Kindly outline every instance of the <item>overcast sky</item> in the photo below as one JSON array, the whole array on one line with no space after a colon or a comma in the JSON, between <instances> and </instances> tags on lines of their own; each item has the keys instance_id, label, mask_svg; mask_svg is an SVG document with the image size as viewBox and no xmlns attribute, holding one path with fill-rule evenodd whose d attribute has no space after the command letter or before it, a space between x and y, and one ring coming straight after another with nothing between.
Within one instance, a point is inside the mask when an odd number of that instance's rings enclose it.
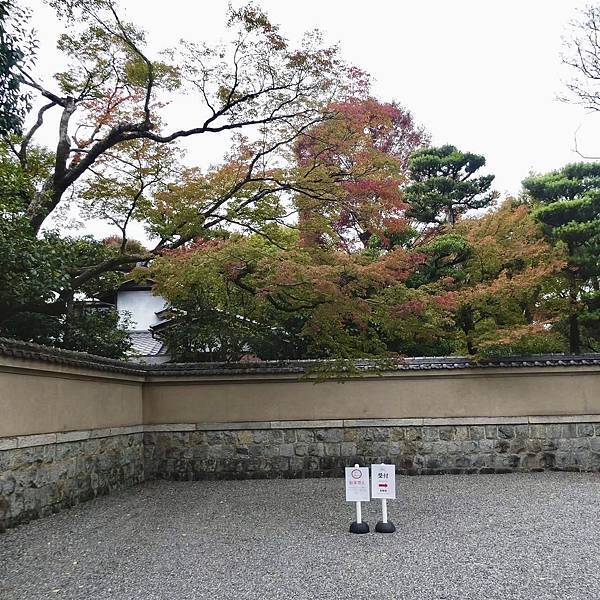
<instances>
[{"instance_id":1,"label":"overcast sky","mask_svg":"<svg viewBox=\"0 0 600 600\"><path fill-rule=\"evenodd\" d=\"M389 0L375 2L352 0L263 0L259 3L290 38L299 37L306 29L321 28L329 42L338 42L346 59L373 74L375 95L383 100L397 100L410 109L431 133L435 144L451 143L462 149L485 154L489 170L496 175L496 190L514 194L519 193L521 180L531 171L546 171L580 159L574 151L574 133L580 127L580 149L592 154L600 152L599 119L586 114L583 108L558 101L556 97L565 92L562 82L569 76L560 62L562 39L568 23L585 4L585 0ZM179 38L214 41L224 30L227 0L127 0L122 2L128 18L147 29L152 48L160 49L176 44ZM39 69L50 76L60 64L54 51L56 38L61 29L50 10L38 0L30 0L41 45ZM203 147L201 163L206 164L206 152L214 163L222 148L216 145L214 149Z\"/></svg>"}]
</instances>

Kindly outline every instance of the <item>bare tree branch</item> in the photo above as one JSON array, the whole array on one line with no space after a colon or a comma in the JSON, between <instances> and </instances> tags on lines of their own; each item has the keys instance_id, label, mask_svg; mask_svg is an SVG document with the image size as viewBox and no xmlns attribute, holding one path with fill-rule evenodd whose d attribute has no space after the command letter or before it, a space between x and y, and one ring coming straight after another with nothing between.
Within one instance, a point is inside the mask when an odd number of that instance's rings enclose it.
<instances>
[{"instance_id":1,"label":"bare tree branch","mask_svg":"<svg viewBox=\"0 0 600 600\"><path fill-rule=\"evenodd\" d=\"M51 101L50 103L46 104L39 109L36 122L34 124L23 138L17 155L22 166L25 167L27 162L27 153L28 145L36 131L43 125L44 112L57 105L55 101Z\"/></svg>"}]
</instances>

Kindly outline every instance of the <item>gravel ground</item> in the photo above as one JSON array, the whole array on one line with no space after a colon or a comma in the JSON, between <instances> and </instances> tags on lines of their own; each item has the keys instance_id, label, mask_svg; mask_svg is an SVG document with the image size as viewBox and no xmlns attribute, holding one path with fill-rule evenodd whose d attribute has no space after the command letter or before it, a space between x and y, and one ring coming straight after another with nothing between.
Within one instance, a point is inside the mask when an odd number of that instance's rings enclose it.
<instances>
[{"instance_id":1,"label":"gravel ground","mask_svg":"<svg viewBox=\"0 0 600 600\"><path fill-rule=\"evenodd\" d=\"M542 473L538 474L402 477L398 479L398 500L389 502L390 518L398 525L396 534L351 535L347 531L353 516L352 505L344 502L343 479L199 482L182 483L154 482L90 502L61 513L0 534L0 599L125 599L129 600L246 599L425 599L430 600L600 599L600 475L588 474ZM364 505L364 517L374 529L379 501Z\"/></svg>"}]
</instances>

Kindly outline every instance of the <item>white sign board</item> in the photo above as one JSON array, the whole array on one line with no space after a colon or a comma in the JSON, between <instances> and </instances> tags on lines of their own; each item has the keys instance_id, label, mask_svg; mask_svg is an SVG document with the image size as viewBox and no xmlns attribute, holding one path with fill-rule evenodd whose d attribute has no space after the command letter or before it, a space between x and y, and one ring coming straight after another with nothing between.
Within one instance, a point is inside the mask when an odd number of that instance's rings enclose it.
<instances>
[{"instance_id":1,"label":"white sign board","mask_svg":"<svg viewBox=\"0 0 600 600\"><path fill-rule=\"evenodd\" d=\"M373 464L371 467L372 480L371 478L371 490L373 498L377 498L396 499L395 471L395 465L383 464Z\"/></svg>"},{"instance_id":2,"label":"white sign board","mask_svg":"<svg viewBox=\"0 0 600 600\"><path fill-rule=\"evenodd\" d=\"M369 471L368 467L345 467L345 474L346 501L350 501L357 502L370 500L369 489Z\"/></svg>"}]
</instances>

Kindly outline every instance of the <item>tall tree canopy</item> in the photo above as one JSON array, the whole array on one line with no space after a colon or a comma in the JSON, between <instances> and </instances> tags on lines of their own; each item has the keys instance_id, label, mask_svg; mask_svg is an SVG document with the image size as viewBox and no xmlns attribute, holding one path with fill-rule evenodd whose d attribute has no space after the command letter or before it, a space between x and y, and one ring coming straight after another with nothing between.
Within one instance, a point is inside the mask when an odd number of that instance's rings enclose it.
<instances>
[{"instance_id":1,"label":"tall tree canopy","mask_svg":"<svg viewBox=\"0 0 600 600\"><path fill-rule=\"evenodd\" d=\"M584 346L586 350L597 350L596 342L600 328L600 165L596 163L576 163L545 175L528 177L522 184L537 205L533 216L542 224L548 239L566 249L568 261L563 273L566 285L559 294L565 298L569 343L571 352L579 352Z\"/></svg>"},{"instance_id":2,"label":"tall tree canopy","mask_svg":"<svg viewBox=\"0 0 600 600\"><path fill-rule=\"evenodd\" d=\"M490 190L494 175L474 176L479 169L486 165L484 156L459 151L455 146L447 145L435 148L426 148L412 154L409 164L410 175L413 182L406 190L406 195L410 208L407 214L422 223L431 224L448 223L452 225L456 223L459 217L469 210L488 207L498 195Z\"/></svg>"},{"instance_id":3,"label":"tall tree canopy","mask_svg":"<svg viewBox=\"0 0 600 600\"><path fill-rule=\"evenodd\" d=\"M177 354L187 360L232 359L249 352L264 358L348 358L391 356L396 354L495 353L560 349L560 340L549 330L556 313L541 300L564 264L559 250L555 252L544 239L527 206L510 201L485 216L462 220L454 229L413 248L399 246L376 254L370 249L356 249L351 252L334 247L310 246L300 242L301 235L278 228L277 246L262 236L235 234L224 240L203 242L165 255L140 272L140 277L151 277L157 282L157 291L171 302L173 322L163 335Z\"/></svg>"},{"instance_id":4,"label":"tall tree canopy","mask_svg":"<svg viewBox=\"0 0 600 600\"><path fill-rule=\"evenodd\" d=\"M308 131L296 144L297 169L290 172L310 177L315 186L312 193L297 192L294 201L300 215L297 221L275 225L268 235L235 233L164 255L139 275L157 281L157 291L171 302L173 325L164 332L165 339L184 359L238 358L250 349L261 358L306 357L349 358L400 354L497 353L560 348L561 341L551 329L556 313L542 302L550 284L564 266L560 249L555 250L546 242L527 205L512 200L484 215L465 218L465 210L492 203L491 175L475 187L484 191L485 202L468 196L458 174L467 178L483 164L483 159L452 149L455 167L446 174L454 183L445 198L440 185L433 196L420 196L420 207L436 215L453 209L454 219L441 218L427 233L420 233L409 191L414 187L409 166L427 151L418 149L425 137L410 119L389 120L400 108L370 100L349 103L349 113L339 110L337 118ZM382 139L403 139L402 127L419 134L412 138L415 150L404 157Z\"/></svg>"},{"instance_id":5,"label":"tall tree canopy","mask_svg":"<svg viewBox=\"0 0 600 600\"><path fill-rule=\"evenodd\" d=\"M335 117L312 128L298 138L295 147L298 174L305 182L303 188L297 187L294 202L299 211L300 227L305 245L333 245L348 251L358 246L390 244L394 238L406 232L408 224L403 217L406 206L402 189L408 178L408 164L411 154L428 141L428 134L415 121L411 113L396 103L382 103L373 98L353 98L341 103L333 103L327 108L334 113Z\"/></svg>"},{"instance_id":6,"label":"tall tree canopy","mask_svg":"<svg viewBox=\"0 0 600 600\"><path fill-rule=\"evenodd\" d=\"M11 179L10 198L2 197L3 235L14 256L22 256L23 245L30 247L31 259L5 263L6 280L28 282L31 294L7 293L0 298L0 332L12 331L15 320L27 320L28 315L46 315L67 322L77 296L97 297L104 285L138 262L150 260L166 250L181 247L210 230L218 230L241 223L250 229L260 229L268 221L283 218L281 195L289 194L290 182L280 180L293 142L304 132L334 116L327 108L332 102L365 93L364 74L344 64L336 47L325 46L318 32L308 33L297 47L290 43L260 9L251 4L228 13L228 39L213 48L199 42L186 42L155 57L149 54L146 33L125 19L122 9L112 0L64 0L51 2L66 27L57 44L66 62L50 86L23 59L18 26L8 39L2 83L8 91L28 90L38 108L28 129L15 138L16 125L3 128L1 177ZM70 243L49 232L56 214L76 201L85 217L99 217L117 226L122 243L105 245L90 241L93 248ZM234 149L224 162L202 172L198 167L182 167L178 157L177 140L198 135L234 136ZM175 102L182 93L197 96L197 112L185 127L171 130L158 116L165 104ZM128 243L128 230L134 221L143 222L156 244L140 252ZM57 112L59 127L54 146L46 150L35 145L36 138L47 125L47 114ZM40 267L36 258L48 252L46 244L53 243L57 261ZM0 11L4 25L11 20ZM70 249L66 256L57 244ZM12 0L1 7L13 7Z\"/></svg>"},{"instance_id":7,"label":"tall tree canopy","mask_svg":"<svg viewBox=\"0 0 600 600\"><path fill-rule=\"evenodd\" d=\"M596 165L572 165L559 172L525 181L529 199L494 204L493 175L482 174L486 158L451 146L429 147L429 135L402 104L373 97L367 74L345 63L336 47L326 45L317 31L293 45L255 4L229 10L225 39L212 47L194 39L156 54L147 33L129 21L115 0L48 0L65 27L57 43L64 60L52 84L45 82L29 59L36 47L26 33L27 12L11 11L15 0L0 0L0 34L4 43L0 57L0 92L4 99L0 121L0 334L122 357L130 343L115 310L99 311L98 302L127 278L154 279L156 292L168 300L171 319L161 332L176 358L186 360L232 360L249 353L262 358L343 358L397 356L403 354L504 353L564 350L567 337L573 350L594 348L598 338L598 180ZM116 234L102 241L89 236L67 236L58 225L75 208L84 219L102 219ZM229 150L206 166L182 149L184 138L222 136ZM177 104L182 95L195 97L195 113L179 128L171 127L164 107ZM145 245L131 238L134 223L145 227ZM55 139L48 149L36 143L42 132L50 128L44 139ZM19 128L29 102L35 107Z\"/></svg>"}]
</instances>

